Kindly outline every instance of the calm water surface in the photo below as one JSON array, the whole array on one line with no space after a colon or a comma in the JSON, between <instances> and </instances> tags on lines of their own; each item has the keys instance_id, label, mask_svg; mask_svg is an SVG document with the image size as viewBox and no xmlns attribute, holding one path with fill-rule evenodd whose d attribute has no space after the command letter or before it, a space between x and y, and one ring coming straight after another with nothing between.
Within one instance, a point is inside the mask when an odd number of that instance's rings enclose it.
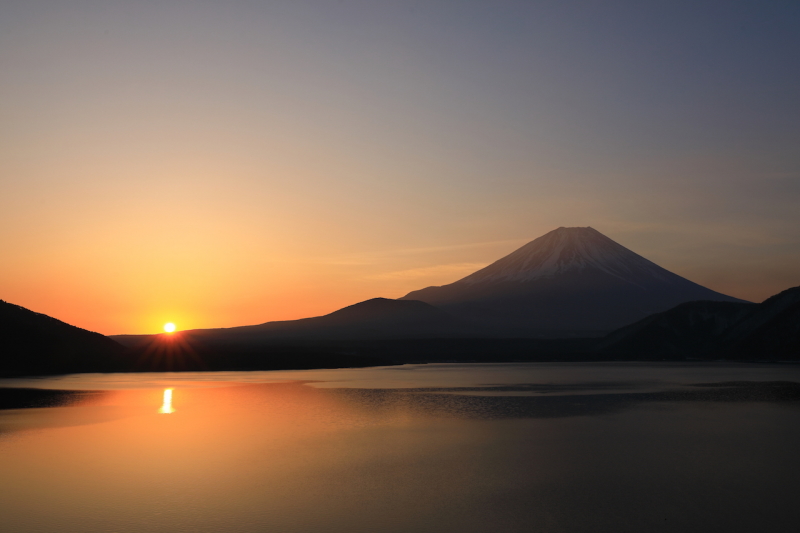
<instances>
[{"instance_id":1,"label":"calm water surface","mask_svg":"<svg viewBox=\"0 0 800 533\"><path fill-rule=\"evenodd\" d=\"M72 390L30 404L52 406L0 410L0 532L399 532L794 531L800 522L800 403L793 385L755 386L745 383L712 386L696 384L785 381L800 383L800 366L738 365L572 364L432 365L316 371L77 375L37 379L0 380L0 387Z\"/></svg>"}]
</instances>

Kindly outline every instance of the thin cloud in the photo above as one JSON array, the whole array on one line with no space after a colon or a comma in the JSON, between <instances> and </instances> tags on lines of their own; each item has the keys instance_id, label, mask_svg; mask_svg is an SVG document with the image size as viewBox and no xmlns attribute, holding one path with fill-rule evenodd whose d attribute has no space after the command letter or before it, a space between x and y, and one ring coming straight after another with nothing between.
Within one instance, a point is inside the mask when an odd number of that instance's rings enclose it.
<instances>
[{"instance_id":1,"label":"thin cloud","mask_svg":"<svg viewBox=\"0 0 800 533\"><path fill-rule=\"evenodd\" d=\"M368 276L367 279L380 280L390 280L399 281L414 280L426 278L450 278L454 281L486 266L488 263L452 263L420 268L384 273Z\"/></svg>"},{"instance_id":2,"label":"thin cloud","mask_svg":"<svg viewBox=\"0 0 800 533\"><path fill-rule=\"evenodd\" d=\"M473 243L415 248L405 248L358 253L319 259L319 262L332 265L370 265L382 262L394 257L425 254L477 248L489 247L501 245L520 245L530 241L527 239L511 239L507 240L488 241ZM474 265L479 263L458 263ZM427 270L425 268L411 270ZM486 264L480 263L481 267ZM427 267L430 268L439 268L437 267ZM439 265L443 267L448 265Z\"/></svg>"}]
</instances>

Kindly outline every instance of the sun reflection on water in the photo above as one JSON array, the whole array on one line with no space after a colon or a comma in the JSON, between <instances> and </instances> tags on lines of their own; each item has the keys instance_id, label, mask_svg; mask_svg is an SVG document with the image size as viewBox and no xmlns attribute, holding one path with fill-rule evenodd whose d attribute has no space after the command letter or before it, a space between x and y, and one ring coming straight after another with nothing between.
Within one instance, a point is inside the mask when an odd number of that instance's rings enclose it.
<instances>
[{"instance_id":1,"label":"sun reflection on water","mask_svg":"<svg viewBox=\"0 0 800 533\"><path fill-rule=\"evenodd\" d=\"M163 398L163 402L161 408L159 409L159 413L164 414L169 414L174 412L172 405L172 398L173 388L164 389Z\"/></svg>"}]
</instances>

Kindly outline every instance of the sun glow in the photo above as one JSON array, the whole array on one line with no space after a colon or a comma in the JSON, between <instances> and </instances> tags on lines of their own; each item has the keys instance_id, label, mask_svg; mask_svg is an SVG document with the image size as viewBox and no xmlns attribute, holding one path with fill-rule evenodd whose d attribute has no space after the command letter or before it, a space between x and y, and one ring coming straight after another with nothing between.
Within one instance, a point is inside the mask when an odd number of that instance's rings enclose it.
<instances>
[{"instance_id":1,"label":"sun glow","mask_svg":"<svg viewBox=\"0 0 800 533\"><path fill-rule=\"evenodd\" d=\"M169 414L174 412L174 409L172 407L172 397L173 389L169 388L164 390L163 397L163 402L161 408L159 409L159 413L164 414Z\"/></svg>"},{"instance_id":2,"label":"sun glow","mask_svg":"<svg viewBox=\"0 0 800 533\"><path fill-rule=\"evenodd\" d=\"M176 329L176 327L174 323L169 322L169 323L164 324L163 328L165 332L170 333L174 332Z\"/></svg>"}]
</instances>

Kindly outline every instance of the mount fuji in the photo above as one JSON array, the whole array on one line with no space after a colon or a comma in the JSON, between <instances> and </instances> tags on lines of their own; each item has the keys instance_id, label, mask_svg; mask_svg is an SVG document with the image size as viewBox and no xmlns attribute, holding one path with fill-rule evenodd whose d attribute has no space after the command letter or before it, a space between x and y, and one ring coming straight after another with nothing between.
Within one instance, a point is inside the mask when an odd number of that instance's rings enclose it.
<instances>
[{"instance_id":1,"label":"mount fuji","mask_svg":"<svg viewBox=\"0 0 800 533\"><path fill-rule=\"evenodd\" d=\"M506 336L585 336L602 334L688 301L704 300L730 302L744 301L711 290L675 274L638 255L590 227L561 227L542 236L486 267L452 284L413 291L400 299L426 302L474 325L476 332L483 330Z\"/></svg>"}]
</instances>

